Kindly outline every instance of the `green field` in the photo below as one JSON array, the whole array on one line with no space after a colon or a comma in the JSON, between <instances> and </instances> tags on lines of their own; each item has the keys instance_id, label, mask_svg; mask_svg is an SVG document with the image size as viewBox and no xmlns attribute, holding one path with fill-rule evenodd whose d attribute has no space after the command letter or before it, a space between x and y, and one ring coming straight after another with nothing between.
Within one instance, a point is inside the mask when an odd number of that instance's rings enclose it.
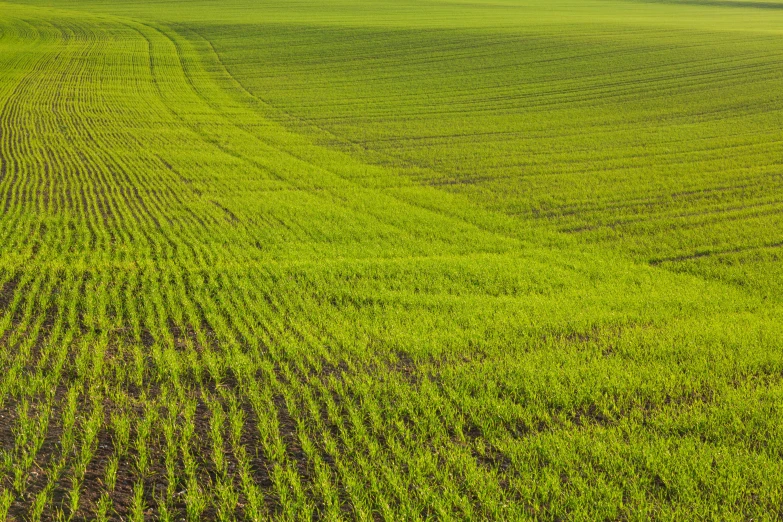
<instances>
[{"instance_id":1,"label":"green field","mask_svg":"<svg viewBox=\"0 0 783 522\"><path fill-rule=\"evenodd\" d=\"M23 0L0 3L0 520L782 520L783 516L783 0Z\"/></svg>"}]
</instances>

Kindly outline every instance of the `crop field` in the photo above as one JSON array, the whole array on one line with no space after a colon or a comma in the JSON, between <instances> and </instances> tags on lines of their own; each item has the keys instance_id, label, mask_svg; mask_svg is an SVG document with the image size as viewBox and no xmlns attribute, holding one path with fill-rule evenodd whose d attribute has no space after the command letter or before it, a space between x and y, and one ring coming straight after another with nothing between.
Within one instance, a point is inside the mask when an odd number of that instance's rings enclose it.
<instances>
[{"instance_id":1,"label":"crop field","mask_svg":"<svg viewBox=\"0 0 783 522\"><path fill-rule=\"evenodd\" d=\"M783 520L783 0L19 0L0 3L0 520L127 520Z\"/></svg>"}]
</instances>

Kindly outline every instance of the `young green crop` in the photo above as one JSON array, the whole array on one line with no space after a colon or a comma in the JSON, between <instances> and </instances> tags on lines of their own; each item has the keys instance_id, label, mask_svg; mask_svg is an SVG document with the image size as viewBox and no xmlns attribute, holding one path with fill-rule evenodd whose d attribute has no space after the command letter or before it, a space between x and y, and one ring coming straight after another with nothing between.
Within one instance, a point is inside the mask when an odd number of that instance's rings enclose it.
<instances>
[{"instance_id":1,"label":"young green crop","mask_svg":"<svg viewBox=\"0 0 783 522\"><path fill-rule=\"evenodd\" d=\"M21 1L0 3L0 518L12 520L281 520L777 519L783 496L783 318L779 296L781 235L780 116L783 109L783 12L774 2L640 2L635 0L422 2L187 2Z\"/></svg>"}]
</instances>

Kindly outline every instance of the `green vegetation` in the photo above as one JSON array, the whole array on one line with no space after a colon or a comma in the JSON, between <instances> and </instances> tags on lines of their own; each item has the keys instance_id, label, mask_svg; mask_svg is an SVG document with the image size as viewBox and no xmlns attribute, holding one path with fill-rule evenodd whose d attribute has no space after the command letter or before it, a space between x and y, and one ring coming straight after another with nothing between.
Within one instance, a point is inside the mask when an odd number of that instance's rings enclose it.
<instances>
[{"instance_id":1,"label":"green vegetation","mask_svg":"<svg viewBox=\"0 0 783 522\"><path fill-rule=\"evenodd\" d=\"M19 520L354 520L598 520L780 520L783 492L783 2L732 0L462 0L192 1L26 0L0 6L0 519Z\"/></svg>"}]
</instances>

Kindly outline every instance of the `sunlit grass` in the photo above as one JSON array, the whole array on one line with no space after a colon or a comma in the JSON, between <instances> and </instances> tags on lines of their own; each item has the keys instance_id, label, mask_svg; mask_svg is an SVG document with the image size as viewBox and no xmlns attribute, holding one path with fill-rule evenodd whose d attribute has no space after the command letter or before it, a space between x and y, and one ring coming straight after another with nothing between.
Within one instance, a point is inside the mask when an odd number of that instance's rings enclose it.
<instances>
[{"instance_id":1,"label":"sunlit grass","mask_svg":"<svg viewBox=\"0 0 783 522\"><path fill-rule=\"evenodd\" d=\"M0 517L17 520L450 519L775 519L783 498L782 321L780 308L782 41L783 11L773 2L265 2L233 1L218 5L201 2L0 3Z\"/></svg>"}]
</instances>

